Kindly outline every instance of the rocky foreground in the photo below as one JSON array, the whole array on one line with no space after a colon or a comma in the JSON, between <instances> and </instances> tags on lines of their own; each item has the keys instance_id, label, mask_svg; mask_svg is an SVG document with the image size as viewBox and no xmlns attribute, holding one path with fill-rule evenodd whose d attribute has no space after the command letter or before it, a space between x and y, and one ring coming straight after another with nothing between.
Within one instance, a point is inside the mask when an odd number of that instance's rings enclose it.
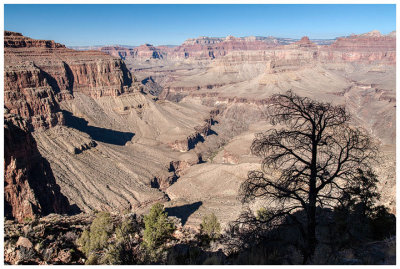
<instances>
[{"instance_id":1,"label":"rocky foreground","mask_svg":"<svg viewBox=\"0 0 400 269\"><path fill-rule=\"evenodd\" d=\"M4 225L5 230L4 245L4 258L5 264L24 265L73 265L96 264L91 261L84 255L82 246L78 243L83 231L88 230L96 215L91 214L81 214L73 216L51 214L43 218L27 221L23 224L12 221L6 221ZM181 226L181 220L176 218L170 218L176 228L171 237L166 243L163 251L157 260L152 261L143 256L141 246L143 239L143 217L135 214L126 214L124 215L111 215L111 221L114 228L127 220L131 221L134 232L129 235L130 256L136 257L131 264L195 264L199 265L232 264L282 264L300 264L301 258L294 249L287 248L282 256L278 256L267 249L262 248L249 250L240 254L232 252L232 248L225 245L230 239L224 236L210 244L205 244L200 241L198 231ZM356 247L345 249L337 253L335 257L330 258L334 264L376 264L395 264L396 258L395 236L382 241L375 241ZM114 232L107 241L109 245L98 253L106 253L115 242L117 236ZM322 252L316 255L315 263L324 263L326 255ZM107 265L113 262L122 262L118 260L108 260Z\"/></svg>"}]
</instances>

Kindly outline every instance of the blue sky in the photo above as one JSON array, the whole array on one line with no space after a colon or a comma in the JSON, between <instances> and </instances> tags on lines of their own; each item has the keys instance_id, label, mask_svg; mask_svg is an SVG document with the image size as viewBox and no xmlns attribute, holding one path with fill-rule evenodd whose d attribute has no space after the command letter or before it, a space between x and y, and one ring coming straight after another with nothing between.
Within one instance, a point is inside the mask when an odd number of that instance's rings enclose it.
<instances>
[{"instance_id":1,"label":"blue sky","mask_svg":"<svg viewBox=\"0 0 400 269\"><path fill-rule=\"evenodd\" d=\"M5 5L4 12L4 22L5 30L20 32L27 36L37 39L50 39L69 46L80 45L102 45L109 44L140 45L146 43L157 45L180 44L186 39L201 36L212 36L221 37L229 35L238 36L247 36L251 35L299 38L306 35L312 38L333 38L354 33L359 34L374 30L378 30L385 34L395 30L396 24L395 5L315 5L214 5L55 5L15 5Z\"/></svg>"}]
</instances>

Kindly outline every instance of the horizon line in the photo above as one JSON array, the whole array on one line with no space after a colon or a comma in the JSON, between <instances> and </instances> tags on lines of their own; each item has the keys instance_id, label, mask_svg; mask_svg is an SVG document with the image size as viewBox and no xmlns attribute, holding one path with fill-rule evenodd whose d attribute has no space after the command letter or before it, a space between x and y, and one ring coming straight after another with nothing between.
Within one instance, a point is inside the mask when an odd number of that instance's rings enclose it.
<instances>
[{"instance_id":1,"label":"horizon line","mask_svg":"<svg viewBox=\"0 0 400 269\"><path fill-rule=\"evenodd\" d=\"M155 45L150 43L143 43L139 45L117 44L107 44L93 45L95 44L89 45L69 45L61 43L54 39L39 39L32 37L24 35L24 33L20 32L12 31L4 29L4 31L12 32L21 34L25 37L38 40L51 40L57 43L64 45L69 48L78 47L103 47L110 46L119 47L117 46L124 47L138 47L144 45L150 45L155 47L162 46L180 46L186 41L190 39L198 39L203 37L210 38L214 38L223 39L232 36L236 38L257 37L261 37L281 39L288 39L299 40L302 38L284 37L279 37L270 35L266 36L260 35L252 35L236 37L232 35L220 36L207 36L203 35L196 37L189 37L184 40L181 44L159 44ZM367 32L361 33L352 33L345 35L339 36L332 38L311 38L307 35L302 37L309 37L310 41L315 40L335 40L339 38L348 37L355 35L361 35L369 33L376 31L380 33L381 35L386 36L396 31L396 29L384 34L381 31L373 29L373 30Z\"/></svg>"}]
</instances>

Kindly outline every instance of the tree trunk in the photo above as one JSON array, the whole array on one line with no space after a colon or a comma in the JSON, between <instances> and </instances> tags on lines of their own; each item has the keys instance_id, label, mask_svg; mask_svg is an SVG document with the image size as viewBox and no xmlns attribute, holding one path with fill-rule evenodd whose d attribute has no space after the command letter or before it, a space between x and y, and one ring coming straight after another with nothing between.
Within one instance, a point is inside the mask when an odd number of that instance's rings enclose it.
<instances>
[{"instance_id":1,"label":"tree trunk","mask_svg":"<svg viewBox=\"0 0 400 269\"><path fill-rule=\"evenodd\" d=\"M317 143L315 139L315 133L314 131L312 139L313 143L312 148L312 153L311 168L310 166L311 173L309 185L309 198L307 212L307 235L306 254L303 260L303 264L305 264L311 260L316 248L317 243L316 234L316 204L317 192L316 188L317 168Z\"/></svg>"},{"instance_id":2,"label":"tree trunk","mask_svg":"<svg viewBox=\"0 0 400 269\"><path fill-rule=\"evenodd\" d=\"M307 214L307 242L306 247L307 247L305 256L303 262L305 264L311 260L314 254L316 247L317 242L316 235L316 196L314 195L310 195L313 197L310 201Z\"/></svg>"}]
</instances>

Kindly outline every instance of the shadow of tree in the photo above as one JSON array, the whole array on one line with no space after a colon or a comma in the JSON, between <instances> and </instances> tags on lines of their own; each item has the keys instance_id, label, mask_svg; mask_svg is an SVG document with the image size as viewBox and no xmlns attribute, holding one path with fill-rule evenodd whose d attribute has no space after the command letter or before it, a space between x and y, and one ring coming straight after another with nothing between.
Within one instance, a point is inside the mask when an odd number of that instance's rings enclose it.
<instances>
[{"instance_id":1,"label":"shadow of tree","mask_svg":"<svg viewBox=\"0 0 400 269\"><path fill-rule=\"evenodd\" d=\"M170 216L174 216L180 218L182 222L182 226L183 225L187 222L188 217L200 208L199 207L203 204L201 201L190 204L188 204L181 206L179 206L167 208L165 210L168 214Z\"/></svg>"},{"instance_id":2,"label":"shadow of tree","mask_svg":"<svg viewBox=\"0 0 400 269\"><path fill-rule=\"evenodd\" d=\"M218 251L212 251L206 250L200 247L198 240L193 240L188 242L184 243L177 244L167 249L167 265L222 265L226 264L227 257L220 248Z\"/></svg>"},{"instance_id":3,"label":"shadow of tree","mask_svg":"<svg viewBox=\"0 0 400 269\"><path fill-rule=\"evenodd\" d=\"M370 252L367 246L383 244L396 233L395 229L396 217L382 209L381 213L375 217L361 216L359 210L351 211L317 207L317 248L312 260L307 263L314 264L392 264L394 260L392 256L386 252L390 245ZM231 264L243 265L248 264L256 265L269 264L301 264L307 247L304 236L299 229L299 225L306 225L306 214L305 210L300 210L289 216L281 216L278 221L266 222L261 218L256 216L250 211L243 211L239 218L228 226L223 242L231 251L229 258ZM375 223L385 223L381 228L373 229ZM351 249L353 258L349 259L346 253ZM379 242L375 240L384 240Z\"/></svg>"},{"instance_id":4,"label":"shadow of tree","mask_svg":"<svg viewBox=\"0 0 400 269\"><path fill-rule=\"evenodd\" d=\"M71 112L62 109L64 115L65 121L66 126L74 128L82 132L89 134L94 140L110 144L119 145L124 145L133 138L135 134L130 132L124 132L93 126L88 125L88 123L85 119L74 116Z\"/></svg>"}]
</instances>

